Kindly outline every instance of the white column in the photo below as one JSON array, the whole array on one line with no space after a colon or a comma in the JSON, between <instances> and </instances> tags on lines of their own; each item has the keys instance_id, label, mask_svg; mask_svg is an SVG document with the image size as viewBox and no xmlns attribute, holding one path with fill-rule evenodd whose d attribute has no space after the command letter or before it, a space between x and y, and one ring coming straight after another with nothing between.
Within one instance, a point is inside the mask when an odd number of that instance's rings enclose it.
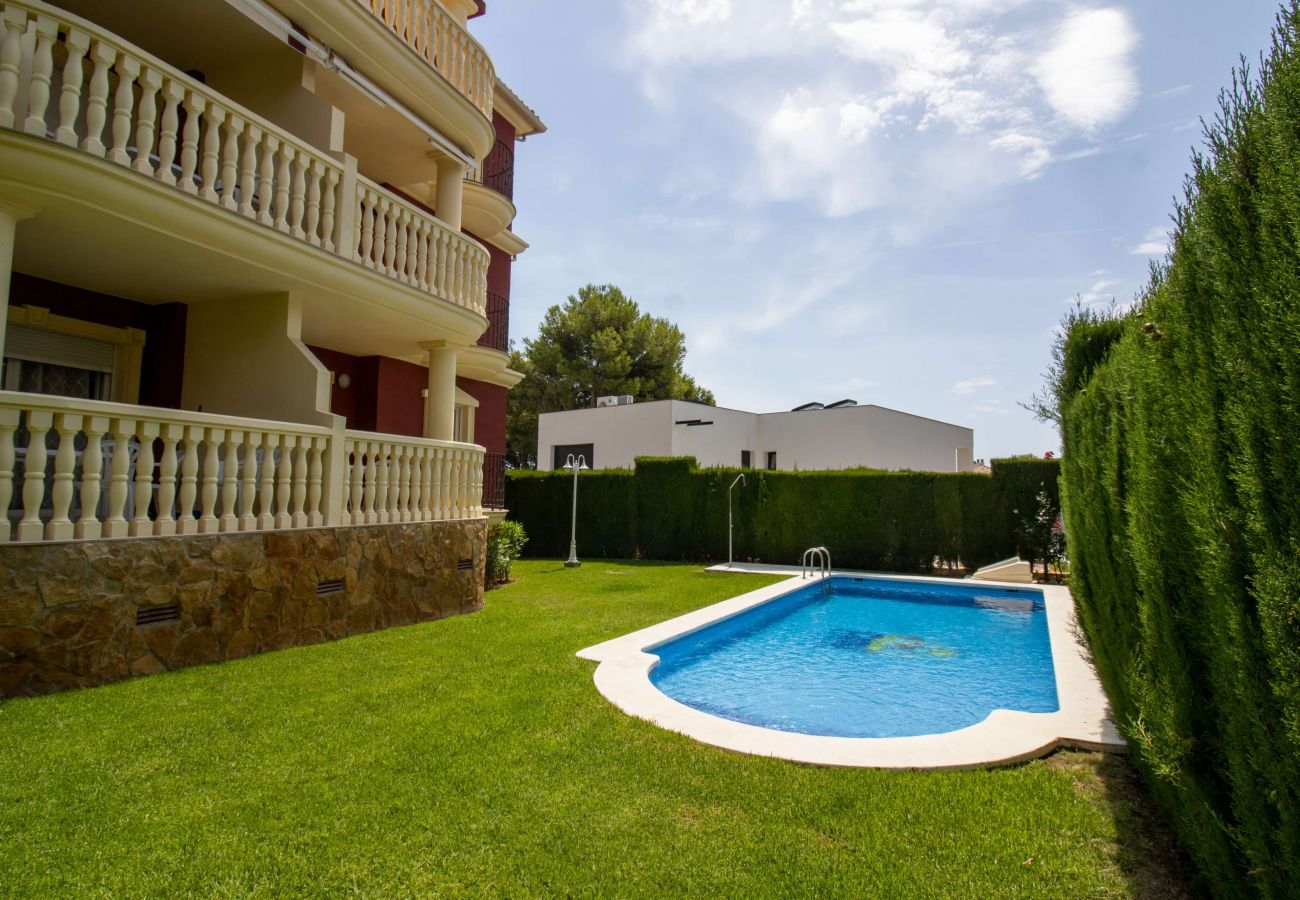
<instances>
[{"instance_id":1,"label":"white column","mask_svg":"<svg viewBox=\"0 0 1300 900\"><path fill-rule=\"evenodd\" d=\"M426 399L425 436L432 439L451 441L454 435L455 379L457 350L444 341L436 341L420 345L427 352L428 380L428 395Z\"/></svg>"},{"instance_id":2,"label":"white column","mask_svg":"<svg viewBox=\"0 0 1300 900\"><path fill-rule=\"evenodd\" d=\"M449 157L438 157L437 162L437 175L435 209L436 216L453 230L460 231L462 224L463 186L466 167L458 161Z\"/></svg>"},{"instance_id":3,"label":"white column","mask_svg":"<svg viewBox=\"0 0 1300 900\"><path fill-rule=\"evenodd\" d=\"M16 204L0 198L0 356L4 348L13 257L15 244L17 222L34 216L37 210L33 207Z\"/></svg>"}]
</instances>

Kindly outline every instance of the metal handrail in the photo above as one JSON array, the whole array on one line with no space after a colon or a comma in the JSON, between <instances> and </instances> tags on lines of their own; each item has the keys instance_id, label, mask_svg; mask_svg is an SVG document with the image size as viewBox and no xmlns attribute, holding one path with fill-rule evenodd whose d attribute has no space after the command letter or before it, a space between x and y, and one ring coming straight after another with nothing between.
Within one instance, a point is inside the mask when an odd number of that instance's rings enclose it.
<instances>
[{"instance_id":1,"label":"metal handrail","mask_svg":"<svg viewBox=\"0 0 1300 900\"><path fill-rule=\"evenodd\" d=\"M804 551L801 564L801 578L807 578L812 574L825 578L829 577L831 572L830 554L827 548L823 546L809 548Z\"/></svg>"}]
</instances>

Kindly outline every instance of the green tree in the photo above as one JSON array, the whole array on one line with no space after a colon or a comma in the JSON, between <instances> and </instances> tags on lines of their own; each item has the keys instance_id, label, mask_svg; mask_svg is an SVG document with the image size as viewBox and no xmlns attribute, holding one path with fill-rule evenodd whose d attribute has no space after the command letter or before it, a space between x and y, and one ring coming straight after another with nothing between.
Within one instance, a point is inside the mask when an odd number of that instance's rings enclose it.
<instances>
[{"instance_id":1,"label":"green tree","mask_svg":"<svg viewBox=\"0 0 1300 900\"><path fill-rule=\"evenodd\" d=\"M641 311L637 303L613 285L586 285L562 305L552 306L546 313L535 340L524 339L522 351L512 350L511 367L525 376L510 393L508 412L508 461L512 466L530 468L537 464L537 418L540 413L595 406L599 396L629 394L639 401L669 399L691 400L712 405L715 397L684 372L685 345L683 333L673 323Z\"/></svg>"}]
</instances>

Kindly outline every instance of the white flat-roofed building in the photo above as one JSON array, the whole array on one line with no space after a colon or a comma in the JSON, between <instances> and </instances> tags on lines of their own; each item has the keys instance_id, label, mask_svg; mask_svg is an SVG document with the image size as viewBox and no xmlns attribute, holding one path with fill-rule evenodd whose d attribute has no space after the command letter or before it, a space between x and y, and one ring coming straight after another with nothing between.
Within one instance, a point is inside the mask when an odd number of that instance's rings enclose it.
<instances>
[{"instance_id":1,"label":"white flat-roofed building","mask_svg":"<svg viewBox=\"0 0 1300 900\"><path fill-rule=\"evenodd\" d=\"M701 466L735 466L783 470L830 470L865 467L874 469L949 472L973 472L973 429L877 406L844 401L829 405L809 404L788 412L754 413L683 401L665 400L620 404L541 414L538 427L538 469L550 470L562 467L569 454L583 454L592 468L631 468L637 456L694 456Z\"/></svg>"}]
</instances>

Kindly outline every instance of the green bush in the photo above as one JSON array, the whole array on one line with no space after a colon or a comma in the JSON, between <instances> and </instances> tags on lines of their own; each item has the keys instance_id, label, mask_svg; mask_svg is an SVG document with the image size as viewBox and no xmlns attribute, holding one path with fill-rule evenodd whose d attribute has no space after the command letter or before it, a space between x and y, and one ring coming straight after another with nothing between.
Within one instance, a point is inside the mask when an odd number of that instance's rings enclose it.
<instances>
[{"instance_id":1,"label":"green bush","mask_svg":"<svg viewBox=\"0 0 1300 900\"><path fill-rule=\"evenodd\" d=\"M1060 460L1029 457L994 459L991 466L1001 499L1001 512L1004 530L1016 536L1015 553L1032 564L1045 561L1049 551L1050 537L1043 534L1043 520L1049 528L1060 513L1060 491L1059 486Z\"/></svg>"},{"instance_id":2,"label":"green bush","mask_svg":"<svg viewBox=\"0 0 1300 900\"><path fill-rule=\"evenodd\" d=\"M735 558L795 564L809 545L830 547L836 566L887 571L930 572L935 564L973 568L1003 558L1015 550L1015 536L1002 525L1002 503L994 480L984 475L870 471L784 472L745 469L746 482L732 489ZM640 459L634 472L601 470L579 475L578 545L580 557L715 561L727 558L727 493L741 469L699 469L692 458ZM538 556L567 556L573 479L569 473L509 472L506 501L511 517L523 523L533 538L528 553Z\"/></svg>"},{"instance_id":3,"label":"green bush","mask_svg":"<svg viewBox=\"0 0 1300 900\"><path fill-rule=\"evenodd\" d=\"M1293 1L1285 8L1258 80L1239 74L1207 132L1207 151L1196 156L1183 201L1176 210L1173 248L1132 314L1115 321L1119 336L1067 335L1064 364L1078 379L1063 379L1057 397L1065 448L1062 493L1078 611L1120 726L1209 895L1287 897L1300 885L1300 344L1300 180L1295 172L1300 155L1300 10Z\"/></svg>"},{"instance_id":4,"label":"green bush","mask_svg":"<svg viewBox=\"0 0 1300 900\"><path fill-rule=\"evenodd\" d=\"M486 584L491 585L502 584L508 582L512 562L521 556L523 548L528 540L523 526L515 521L505 520L492 525L488 530L485 572Z\"/></svg>"}]
</instances>

